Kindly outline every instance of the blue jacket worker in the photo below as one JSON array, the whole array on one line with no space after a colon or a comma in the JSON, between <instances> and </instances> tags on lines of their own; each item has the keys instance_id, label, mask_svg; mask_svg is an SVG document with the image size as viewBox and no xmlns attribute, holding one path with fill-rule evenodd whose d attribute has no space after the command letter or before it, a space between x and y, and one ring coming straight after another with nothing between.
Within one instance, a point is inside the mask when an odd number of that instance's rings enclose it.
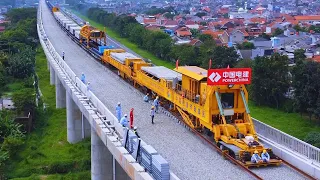
<instances>
[{"instance_id":1,"label":"blue jacket worker","mask_svg":"<svg viewBox=\"0 0 320 180\"><path fill-rule=\"evenodd\" d=\"M116 107L116 114L118 121L120 121L122 116L122 113L121 104L119 101Z\"/></svg>"},{"instance_id":2,"label":"blue jacket worker","mask_svg":"<svg viewBox=\"0 0 320 180\"><path fill-rule=\"evenodd\" d=\"M153 125L154 123L155 109L153 105L151 108L150 114L152 122Z\"/></svg>"},{"instance_id":3,"label":"blue jacket worker","mask_svg":"<svg viewBox=\"0 0 320 180\"><path fill-rule=\"evenodd\" d=\"M126 115L125 113L124 117L121 118L120 124L124 127L128 127L127 113Z\"/></svg>"},{"instance_id":4,"label":"blue jacket worker","mask_svg":"<svg viewBox=\"0 0 320 180\"><path fill-rule=\"evenodd\" d=\"M159 102L159 98L158 95L154 101L155 111L156 112L158 112Z\"/></svg>"},{"instance_id":5,"label":"blue jacket worker","mask_svg":"<svg viewBox=\"0 0 320 180\"><path fill-rule=\"evenodd\" d=\"M260 163L261 161L261 157L259 155L257 150L255 150L254 153L251 158L251 162L254 163Z\"/></svg>"},{"instance_id":6,"label":"blue jacket worker","mask_svg":"<svg viewBox=\"0 0 320 180\"><path fill-rule=\"evenodd\" d=\"M149 96L148 98L149 94L148 93L144 96L143 100L146 102L150 101L149 100Z\"/></svg>"},{"instance_id":7,"label":"blue jacket worker","mask_svg":"<svg viewBox=\"0 0 320 180\"><path fill-rule=\"evenodd\" d=\"M266 150L263 150L263 154L262 152L261 157L263 161L264 162L269 162L270 160L270 156Z\"/></svg>"},{"instance_id":8,"label":"blue jacket worker","mask_svg":"<svg viewBox=\"0 0 320 180\"><path fill-rule=\"evenodd\" d=\"M83 72L82 71L81 80L85 85L85 76Z\"/></svg>"}]
</instances>

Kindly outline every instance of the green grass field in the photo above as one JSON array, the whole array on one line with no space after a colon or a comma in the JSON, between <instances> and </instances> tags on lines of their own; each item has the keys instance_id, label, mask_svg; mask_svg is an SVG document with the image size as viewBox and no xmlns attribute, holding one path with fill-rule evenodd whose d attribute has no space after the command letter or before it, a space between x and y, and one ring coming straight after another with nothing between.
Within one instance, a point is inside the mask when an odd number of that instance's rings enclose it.
<instances>
[{"instance_id":1,"label":"green grass field","mask_svg":"<svg viewBox=\"0 0 320 180\"><path fill-rule=\"evenodd\" d=\"M297 113L287 113L283 111L267 107L257 106L253 103L250 102L250 108L252 117L253 117L261 121L282 131L303 140L307 133L313 131L320 132L320 126L313 122L308 121L306 117L302 117ZM106 30L109 36L117 40L126 46L144 57L154 60L153 62L157 65L161 65L165 66L169 68L173 68L175 66L172 64L160 64L166 62L160 59L154 57L153 55L146 51L141 49L134 44L130 42L126 39L121 37L115 32L107 28ZM78 16L89 22L93 26L102 29L105 27L103 25L96 22L79 13L75 12Z\"/></svg>"},{"instance_id":2,"label":"green grass field","mask_svg":"<svg viewBox=\"0 0 320 180\"><path fill-rule=\"evenodd\" d=\"M249 103L249 107L251 112L252 117L253 117L263 122L284 132L298 138L303 140L306 135L310 132L314 131L316 132L320 132L320 128L319 125L314 122L310 122L307 117L303 116L302 118L301 115L297 113L287 113L283 111L267 107L257 106L256 107L253 103Z\"/></svg>"},{"instance_id":3,"label":"green grass field","mask_svg":"<svg viewBox=\"0 0 320 180\"><path fill-rule=\"evenodd\" d=\"M90 179L91 175L90 170L91 165L90 154L90 139L87 139L79 143L72 145L67 142L66 109L55 109L55 87L50 85L50 75L47 69L47 62L43 50L37 52L36 61L36 71L39 77L39 84L43 97L43 101L48 105L46 111L38 110L36 121L36 129L26 138L25 145L22 147L17 156L9 161L6 171L9 179L78 179ZM14 87L17 85L10 85Z\"/></svg>"}]
</instances>

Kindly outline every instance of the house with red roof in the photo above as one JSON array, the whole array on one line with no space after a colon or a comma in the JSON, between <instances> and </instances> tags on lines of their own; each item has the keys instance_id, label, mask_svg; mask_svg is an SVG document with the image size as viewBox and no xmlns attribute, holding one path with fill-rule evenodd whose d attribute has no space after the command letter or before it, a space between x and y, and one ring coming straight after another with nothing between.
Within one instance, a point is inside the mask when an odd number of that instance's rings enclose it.
<instances>
[{"instance_id":1,"label":"house with red roof","mask_svg":"<svg viewBox=\"0 0 320 180\"><path fill-rule=\"evenodd\" d=\"M153 25L151 24L157 24L157 22L156 18L144 18L143 21L143 23L147 25L149 24Z\"/></svg>"},{"instance_id":2,"label":"house with red roof","mask_svg":"<svg viewBox=\"0 0 320 180\"><path fill-rule=\"evenodd\" d=\"M309 16L294 16L295 20L301 23L303 22L312 23L315 21L320 21L320 15L311 15Z\"/></svg>"},{"instance_id":3,"label":"house with red roof","mask_svg":"<svg viewBox=\"0 0 320 180\"><path fill-rule=\"evenodd\" d=\"M197 24L194 22L190 20L189 20L185 22L185 26L191 29L199 29L199 24Z\"/></svg>"},{"instance_id":4,"label":"house with red roof","mask_svg":"<svg viewBox=\"0 0 320 180\"><path fill-rule=\"evenodd\" d=\"M206 30L201 33L205 34L210 35L214 38L212 39L219 39L219 37L225 32L223 31L216 31L210 30Z\"/></svg>"},{"instance_id":5,"label":"house with red roof","mask_svg":"<svg viewBox=\"0 0 320 180\"><path fill-rule=\"evenodd\" d=\"M182 27L178 28L175 32L175 34L179 37L187 38L191 38L192 34L189 29L188 27Z\"/></svg>"},{"instance_id":6,"label":"house with red roof","mask_svg":"<svg viewBox=\"0 0 320 180\"><path fill-rule=\"evenodd\" d=\"M167 20L163 22L162 26L165 26L167 28L172 28L178 26L178 22L174 20Z\"/></svg>"}]
</instances>

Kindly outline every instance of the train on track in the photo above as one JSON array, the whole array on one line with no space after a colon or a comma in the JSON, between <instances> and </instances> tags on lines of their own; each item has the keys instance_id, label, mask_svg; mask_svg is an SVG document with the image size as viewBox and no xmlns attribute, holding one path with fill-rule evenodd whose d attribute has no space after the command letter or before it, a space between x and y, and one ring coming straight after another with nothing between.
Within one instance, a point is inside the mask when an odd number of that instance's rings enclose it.
<instances>
[{"instance_id":1,"label":"train on track","mask_svg":"<svg viewBox=\"0 0 320 180\"><path fill-rule=\"evenodd\" d=\"M148 91L159 96L163 106L168 106L173 111L178 112L189 127L201 132L205 132L216 144L221 150L227 153L247 167L257 166L279 165L283 162L273 154L272 149L266 148L258 141L258 137L253 124L248 105L248 94L245 85L229 85L207 86L207 70L196 66L178 66L173 70L167 68L162 66L154 66L150 63L122 49L118 49L112 46L106 46L106 33L87 24L81 26L74 21L58 8L47 2L56 20L63 29L75 41L83 48L101 62L109 65L116 69L121 77L130 81L136 87L143 88ZM261 154L263 150L267 150L271 158L269 163L252 163L250 160L253 153L257 151Z\"/></svg>"}]
</instances>

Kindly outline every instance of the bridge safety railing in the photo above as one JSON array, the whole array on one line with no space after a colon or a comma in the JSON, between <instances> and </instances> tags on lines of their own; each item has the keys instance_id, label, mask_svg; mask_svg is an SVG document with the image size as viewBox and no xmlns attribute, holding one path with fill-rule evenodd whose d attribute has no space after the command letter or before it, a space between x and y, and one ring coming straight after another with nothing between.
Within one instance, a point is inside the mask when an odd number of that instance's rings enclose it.
<instances>
[{"instance_id":1,"label":"bridge safety railing","mask_svg":"<svg viewBox=\"0 0 320 180\"><path fill-rule=\"evenodd\" d=\"M281 131L266 124L256 119L252 118L254 123L256 132L261 136L262 136L268 139L286 147L290 149L295 152L296 152L312 161L316 163L320 163L320 149L307 143Z\"/></svg>"},{"instance_id":2,"label":"bridge safety railing","mask_svg":"<svg viewBox=\"0 0 320 180\"><path fill-rule=\"evenodd\" d=\"M100 114L105 115L107 120L108 120L114 125L116 130L122 138L123 134L123 129L120 123L116 123L117 119L97 97L89 90L88 91L87 85L83 83L80 79L71 69L61 57L55 49L54 47L48 38L44 30L44 28L42 22L42 12L40 9L38 12L38 26L41 36L40 38L45 39L45 41L40 41L42 45L46 46L47 48L43 50L48 50L56 62L65 73L68 77L68 79L72 81L71 83L81 92L87 97L97 110ZM40 5L39 8L41 8Z\"/></svg>"}]
</instances>

